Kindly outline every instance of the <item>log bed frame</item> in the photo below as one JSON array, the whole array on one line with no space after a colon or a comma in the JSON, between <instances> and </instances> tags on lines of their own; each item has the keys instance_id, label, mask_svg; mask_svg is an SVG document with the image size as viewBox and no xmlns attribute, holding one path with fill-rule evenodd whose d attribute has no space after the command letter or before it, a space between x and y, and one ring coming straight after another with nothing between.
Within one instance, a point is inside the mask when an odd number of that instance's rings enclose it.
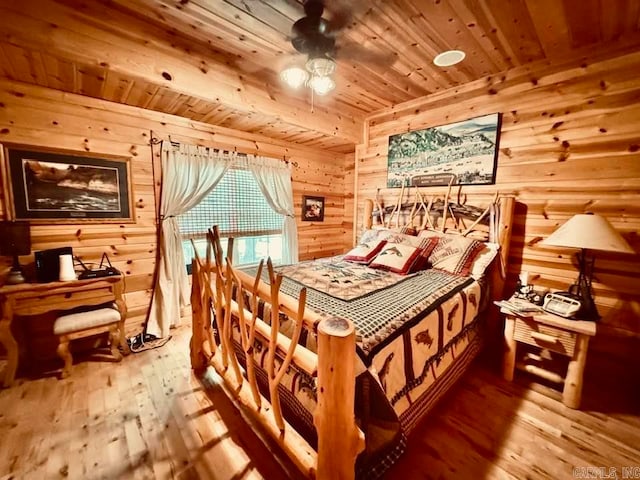
<instances>
[{"instance_id":1,"label":"log bed frame","mask_svg":"<svg viewBox=\"0 0 640 480\"><path fill-rule=\"evenodd\" d=\"M193 261L191 302L192 306L192 336L190 344L191 363L194 370L201 370L210 365L214 367L238 402L261 424L302 472L309 478L328 479L354 479L356 456L364 449L364 434L356 425L354 413L356 349L354 324L340 318L323 318L306 307L306 288L301 290L299 300L279 292L282 275L276 275L270 260L266 263L271 285L260 280L264 265L263 261L255 278L232 267L233 238L229 240L225 261L216 226L208 234L207 258L201 259L197 254ZM278 384L291 363L317 379L317 406L313 414L318 440L317 451L284 419L281 411ZM484 213L492 219L489 226L484 228L482 235L501 245L499 267L491 267L492 299L501 298L514 208L514 198L496 196ZM390 225L395 215L397 225L401 216L408 217L407 224L415 224L422 209L422 224L437 227L438 216L434 221L430 209L436 202L432 197L426 204L418 192L409 212L403 213L402 196L387 219ZM257 384L252 354L256 336L268 347L266 367L271 403L261 394ZM447 194L443 202L444 207L439 215L441 230L447 226L447 216L461 234L475 232L480 220L467 227L457 217ZM232 322L237 322L247 365L244 375L232 344ZM297 344L303 327L317 335L317 354ZM281 311L296 322L291 340L279 332L279 315ZM365 202L365 226L370 228L373 215L384 221L384 210L379 204L376 213L373 200ZM279 307L271 309L271 325L256 316L258 299ZM248 294L253 308L244 308L242 291ZM232 299L232 288L238 289L238 302ZM283 360L279 367L276 361L276 350ZM214 334L212 320L218 334Z\"/></svg>"}]
</instances>

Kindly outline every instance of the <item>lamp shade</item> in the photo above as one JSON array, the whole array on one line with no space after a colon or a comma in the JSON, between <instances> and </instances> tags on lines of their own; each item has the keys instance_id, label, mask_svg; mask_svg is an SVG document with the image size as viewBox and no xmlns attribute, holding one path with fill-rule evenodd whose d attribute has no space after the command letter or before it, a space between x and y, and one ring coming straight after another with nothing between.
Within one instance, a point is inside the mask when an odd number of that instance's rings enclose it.
<instances>
[{"instance_id":1,"label":"lamp shade","mask_svg":"<svg viewBox=\"0 0 640 480\"><path fill-rule=\"evenodd\" d=\"M574 216L565 223L548 237L539 244L543 245L576 248L627 253L635 253L626 241L613 227L605 218L594 214L579 214Z\"/></svg>"},{"instance_id":2,"label":"lamp shade","mask_svg":"<svg viewBox=\"0 0 640 480\"><path fill-rule=\"evenodd\" d=\"M0 255L12 256L17 255L29 255L31 251L30 231L29 222L24 221L20 222L1 221L0 224Z\"/></svg>"}]
</instances>

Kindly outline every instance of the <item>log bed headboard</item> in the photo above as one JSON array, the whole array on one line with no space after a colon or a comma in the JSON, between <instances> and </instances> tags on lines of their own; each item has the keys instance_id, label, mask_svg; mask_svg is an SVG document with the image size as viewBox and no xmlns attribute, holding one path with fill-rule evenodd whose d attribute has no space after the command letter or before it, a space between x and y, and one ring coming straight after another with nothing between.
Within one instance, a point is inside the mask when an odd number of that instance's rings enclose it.
<instances>
[{"instance_id":1,"label":"log bed headboard","mask_svg":"<svg viewBox=\"0 0 640 480\"><path fill-rule=\"evenodd\" d=\"M427 228L449 233L453 232L481 240L496 243L500 246L500 263L493 268L494 272L499 274L502 283L493 291L496 298L502 298L504 281L506 277L506 268L509 255L511 235L515 204L515 196L501 196L496 193L490 203L483 207L450 201L448 193L441 198L430 197L427 201L418 189L412 202L402 203L403 192L400 193L398 204L384 208L377 200L366 199L364 206L364 227L368 229L376 226L390 228L406 227ZM499 280L492 277L492 281Z\"/></svg>"}]
</instances>

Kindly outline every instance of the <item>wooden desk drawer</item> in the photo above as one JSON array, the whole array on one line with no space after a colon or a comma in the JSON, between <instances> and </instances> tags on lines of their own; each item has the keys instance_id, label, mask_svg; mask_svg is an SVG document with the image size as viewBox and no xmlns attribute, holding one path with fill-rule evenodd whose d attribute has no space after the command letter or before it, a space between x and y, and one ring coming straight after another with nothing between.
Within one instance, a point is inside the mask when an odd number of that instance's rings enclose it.
<instances>
[{"instance_id":1,"label":"wooden desk drawer","mask_svg":"<svg viewBox=\"0 0 640 480\"><path fill-rule=\"evenodd\" d=\"M532 320L520 319L516 319L514 337L516 341L539 347L548 349L561 354L569 356L573 356L576 342L576 334L550 326L538 323Z\"/></svg>"},{"instance_id":2,"label":"wooden desk drawer","mask_svg":"<svg viewBox=\"0 0 640 480\"><path fill-rule=\"evenodd\" d=\"M42 294L15 298L13 308L15 314L24 315L35 315L55 310L65 310L74 308L80 306L90 306L114 301L115 297L112 286L108 286L89 290L89 289L59 293L48 294L44 291Z\"/></svg>"}]
</instances>

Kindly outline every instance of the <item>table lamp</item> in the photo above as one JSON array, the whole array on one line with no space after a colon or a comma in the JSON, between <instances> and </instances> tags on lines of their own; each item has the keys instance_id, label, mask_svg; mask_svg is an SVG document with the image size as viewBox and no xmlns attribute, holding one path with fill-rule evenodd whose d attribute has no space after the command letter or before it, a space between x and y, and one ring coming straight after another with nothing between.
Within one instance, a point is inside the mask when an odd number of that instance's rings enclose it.
<instances>
[{"instance_id":1,"label":"table lamp","mask_svg":"<svg viewBox=\"0 0 640 480\"><path fill-rule=\"evenodd\" d=\"M580 297L581 303L580 318L587 320L596 320L600 318L592 295L591 286L594 271L595 253L588 254L589 250L597 250L627 253L635 253L626 241L604 217L590 213L575 215L539 244L543 245L576 248L581 249L579 256L579 277L568 291Z\"/></svg>"},{"instance_id":2,"label":"table lamp","mask_svg":"<svg viewBox=\"0 0 640 480\"><path fill-rule=\"evenodd\" d=\"M18 284L26 281L19 262L18 255L29 255L31 251L30 229L29 222L23 221L18 222L2 221L0 224L0 255L14 256L13 266L6 280L6 284Z\"/></svg>"}]
</instances>

